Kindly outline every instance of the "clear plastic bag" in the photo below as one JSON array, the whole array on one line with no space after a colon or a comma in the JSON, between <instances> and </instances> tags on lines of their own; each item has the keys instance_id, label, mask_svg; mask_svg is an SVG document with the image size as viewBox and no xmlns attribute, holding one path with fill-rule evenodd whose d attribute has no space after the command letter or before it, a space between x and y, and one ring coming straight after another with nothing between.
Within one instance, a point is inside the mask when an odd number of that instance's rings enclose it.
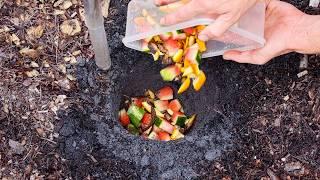
<instances>
[{"instance_id":1,"label":"clear plastic bag","mask_svg":"<svg viewBox=\"0 0 320 180\"><path fill-rule=\"evenodd\" d=\"M153 0L133 0L129 3L128 8L126 30L126 34L123 43L128 47L137 50L142 51L142 39L148 38L157 35L199 25L208 25L214 22L214 19L198 17L185 22L169 26L161 26L159 22L161 18L168 14L155 5ZM226 51L231 49L244 50L249 50L261 47L265 44L264 33L265 11L265 2L258 2L255 6L248 10L244 16L220 38L213 40L207 42L207 51L202 54L203 58L211 57L221 55ZM137 25L137 18L142 17L147 17L148 22L144 25Z\"/></svg>"}]
</instances>

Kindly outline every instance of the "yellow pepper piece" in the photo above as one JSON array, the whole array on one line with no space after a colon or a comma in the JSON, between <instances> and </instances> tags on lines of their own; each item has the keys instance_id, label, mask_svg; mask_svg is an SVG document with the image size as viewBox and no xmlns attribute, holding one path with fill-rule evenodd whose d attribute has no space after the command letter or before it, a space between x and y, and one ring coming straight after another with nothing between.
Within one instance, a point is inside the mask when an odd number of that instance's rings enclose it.
<instances>
[{"instance_id":1,"label":"yellow pepper piece","mask_svg":"<svg viewBox=\"0 0 320 180\"><path fill-rule=\"evenodd\" d=\"M206 77L203 71L200 71L200 73L197 77L197 78L193 80L193 86L196 91L199 91L204 84L206 80Z\"/></svg>"},{"instance_id":2,"label":"yellow pepper piece","mask_svg":"<svg viewBox=\"0 0 320 180\"><path fill-rule=\"evenodd\" d=\"M154 61L160 60L159 59L160 55L160 51L158 51L154 54L152 54L154 59Z\"/></svg>"},{"instance_id":3,"label":"yellow pepper piece","mask_svg":"<svg viewBox=\"0 0 320 180\"><path fill-rule=\"evenodd\" d=\"M198 32L198 33L205 29L207 27L204 25L200 25L196 27L196 28Z\"/></svg>"},{"instance_id":4,"label":"yellow pepper piece","mask_svg":"<svg viewBox=\"0 0 320 180\"><path fill-rule=\"evenodd\" d=\"M178 63L174 64L176 65L176 68L177 66L180 70L181 72L182 64Z\"/></svg>"},{"instance_id":5,"label":"yellow pepper piece","mask_svg":"<svg viewBox=\"0 0 320 180\"><path fill-rule=\"evenodd\" d=\"M190 78L187 78L182 84L179 89L178 92L178 94L180 94L186 91L189 87L191 83L191 82Z\"/></svg>"},{"instance_id":6,"label":"yellow pepper piece","mask_svg":"<svg viewBox=\"0 0 320 180\"><path fill-rule=\"evenodd\" d=\"M191 66L191 64L189 60L185 59L184 62L184 67L186 68L190 66Z\"/></svg>"},{"instance_id":7,"label":"yellow pepper piece","mask_svg":"<svg viewBox=\"0 0 320 180\"><path fill-rule=\"evenodd\" d=\"M172 133L171 138L172 140L176 140L182 138L184 138L184 135L177 129L175 129Z\"/></svg>"},{"instance_id":8,"label":"yellow pepper piece","mask_svg":"<svg viewBox=\"0 0 320 180\"><path fill-rule=\"evenodd\" d=\"M193 69L190 65L189 67L185 68L182 76L185 77L193 73Z\"/></svg>"},{"instance_id":9,"label":"yellow pepper piece","mask_svg":"<svg viewBox=\"0 0 320 180\"><path fill-rule=\"evenodd\" d=\"M184 44L184 49L185 51L188 47L189 41L189 37L187 37Z\"/></svg>"},{"instance_id":10,"label":"yellow pepper piece","mask_svg":"<svg viewBox=\"0 0 320 180\"><path fill-rule=\"evenodd\" d=\"M188 45L189 47L193 45L195 42L195 36L190 36L189 39Z\"/></svg>"},{"instance_id":11,"label":"yellow pepper piece","mask_svg":"<svg viewBox=\"0 0 320 180\"><path fill-rule=\"evenodd\" d=\"M205 42L200 40L201 39L196 39L197 43L199 46L200 53L201 52L205 52L207 50L206 45L206 43Z\"/></svg>"},{"instance_id":12,"label":"yellow pepper piece","mask_svg":"<svg viewBox=\"0 0 320 180\"><path fill-rule=\"evenodd\" d=\"M181 49L179 49L175 55L174 55L172 59L173 59L173 61L177 63L180 62L181 62L183 55L184 51Z\"/></svg>"},{"instance_id":13,"label":"yellow pepper piece","mask_svg":"<svg viewBox=\"0 0 320 180\"><path fill-rule=\"evenodd\" d=\"M197 75L201 74L200 73L199 65L197 64L191 64L192 69L193 67L193 72Z\"/></svg>"},{"instance_id":14,"label":"yellow pepper piece","mask_svg":"<svg viewBox=\"0 0 320 180\"><path fill-rule=\"evenodd\" d=\"M159 36L155 36L153 37L154 41L159 43L162 42L161 38Z\"/></svg>"}]
</instances>

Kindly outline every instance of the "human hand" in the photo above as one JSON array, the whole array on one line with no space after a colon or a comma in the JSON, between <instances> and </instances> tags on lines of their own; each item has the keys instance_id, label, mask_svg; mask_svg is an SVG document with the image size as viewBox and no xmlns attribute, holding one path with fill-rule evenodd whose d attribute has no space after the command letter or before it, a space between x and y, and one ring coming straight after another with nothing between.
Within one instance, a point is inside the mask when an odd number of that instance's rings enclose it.
<instances>
[{"instance_id":1,"label":"human hand","mask_svg":"<svg viewBox=\"0 0 320 180\"><path fill-rule=\"evenodd\" d=\"M241 63L245 63L256 64L261 65L266 63L273 58L280 55L295 51L303 53L316 53L314 46L317 44L313 43L310 43L310 35L312 39L317 37L316 36L312 37L308 31L312 31L314 17L303 13L293 6L287 3L276 0L270 0L267 4L266 16L265 29L265 34L266 42L265 46L259 49L241 52L242 51L234 51L236 50L229 51L224 54L224 59L228 60L232 60Z\"/></svg>"},{"instance_id":2,"label":"human hand","mask_svg":"<svg viewBox=\"0 0 320 180\"><path fill-rule=\"evenodd\" d=\"M214 23L210 25L199 34L199 39L205 41L219 37L225 32L234 24L236 23L245 12L257 2L257 0L190 0L190 1L178 9L174 12L169 14L161 19L161 25L170 25L185 21L194 17L198 15L209 17L216 19ZM176 0L155 0L156 5L164 5L178 1Z\"/></svg>"}]
</instances>

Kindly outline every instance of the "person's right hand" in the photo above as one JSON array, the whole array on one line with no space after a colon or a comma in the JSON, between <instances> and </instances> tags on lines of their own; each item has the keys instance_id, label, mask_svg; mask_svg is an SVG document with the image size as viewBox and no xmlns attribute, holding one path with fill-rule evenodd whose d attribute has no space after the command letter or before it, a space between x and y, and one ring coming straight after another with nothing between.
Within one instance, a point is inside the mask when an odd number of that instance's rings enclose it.
<instances>
[{"instance_id":1,"label":"person's right hand","mask_svg":"<svg viewBox=\"0 0 320 180\"><path fill-rule=\"evenodd\" d=\"M259 0L191 0L186 4L179 8L174 12L169 14L162 19L161 22L162 25L170 25L185 21L194 17L198 15L202 15L207 17L211 17L217 20L214 23L210 25L199 34L199 39L205 41L219 37L238 21L243 14ZM155 5L164 5L172 3L178 0L155 0Z\"/></svg>"},{"instance_id":2,"label":"person's right hand","mask_svg":"<svg viewBox=\"0 0 320 180\"><path fill-rule=\"evenodd\" d=\"M256 64L260 65L264 64L273 58L277 56L291 52L298 52L306 54L312 54L320 52L320 16L314 16L308 15L302 12L296 8L292 5L278 0L270 0L267 4L265 28L265 37L267 42L264 47L257 49L243 52L234 50L226 52L224 55L224 59L228 60L232 60L241 63L245 63Z\"/></svg>"}]
</instances>

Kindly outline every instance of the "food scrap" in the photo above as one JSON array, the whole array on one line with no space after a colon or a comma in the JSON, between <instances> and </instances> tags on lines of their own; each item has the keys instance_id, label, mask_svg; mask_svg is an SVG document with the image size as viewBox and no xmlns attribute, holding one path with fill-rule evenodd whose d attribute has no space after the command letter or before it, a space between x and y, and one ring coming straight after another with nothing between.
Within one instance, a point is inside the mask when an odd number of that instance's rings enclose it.
<instances>
[{"instance_id":1,"label":"food scrap","mask_svg":"<svg viewBox=\"0 0 320 180\"><path fill-rule=\"evenodd\" d=\"M185 92L190 86L192 79L192 84L195 90L198 91L202 88L206 80L206 76L204 72L199 68L201 61L202 53L207 50L206 43L198 38L199 33L207 26L201 25L195 27L191 27L162 34L141 40L141 47L144 52L152 54L155 61L161 60L163 64L168 65L168 66L160 71L161 76L164 81L181 81L181 86L178 92L178 94ZM137 17L135 21L136 26L139 32L147 32L155 26L159 25L146 10L144 10L141 17Z\"/></svg>"},{"instance_id":2,"label":"food scrap","mask_svg":"<svg viewBox=\"0 0 320 180\"><path fill-rule=\"evenodd\" d=\"M159 90L156 94L150 90L145 91L145 96L141 97L128 98L125 102L123 108L119 112L119 120L122 126L126 128L131 134L138 135L148 139L165 141L176 140L184 137L184 134L189 131L193 124L196 118L196 114L189 117L185 115L183 108L179 100L174 98L174 92L172 88L167 85Z\"/></svg>"}]
</instances>

